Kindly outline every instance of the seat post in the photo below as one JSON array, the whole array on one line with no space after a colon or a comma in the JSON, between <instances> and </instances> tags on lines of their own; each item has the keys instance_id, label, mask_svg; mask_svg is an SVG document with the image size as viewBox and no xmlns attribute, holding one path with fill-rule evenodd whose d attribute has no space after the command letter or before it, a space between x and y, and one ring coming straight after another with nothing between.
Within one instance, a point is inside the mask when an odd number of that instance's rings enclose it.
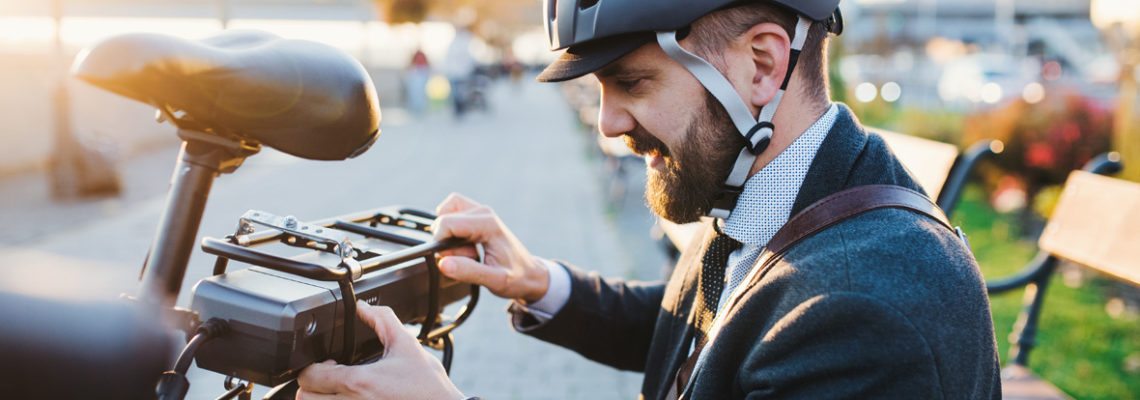
<instances>
[{"instance_id":1,"label":"seat post","mask_svg":"<svg viewBox=\"0 0 1140 400\"><path fill-rule=\"evenodd\" d=\"M231 140L207 133L180 128L178 134L183 140L172 178L172 183L153 243L143 268L140 300L166 307L172 307L177 299L213 180L219 174L232 172L237 169L245 158L259 151L260 145Z\"/></svg>"}]
</instances>

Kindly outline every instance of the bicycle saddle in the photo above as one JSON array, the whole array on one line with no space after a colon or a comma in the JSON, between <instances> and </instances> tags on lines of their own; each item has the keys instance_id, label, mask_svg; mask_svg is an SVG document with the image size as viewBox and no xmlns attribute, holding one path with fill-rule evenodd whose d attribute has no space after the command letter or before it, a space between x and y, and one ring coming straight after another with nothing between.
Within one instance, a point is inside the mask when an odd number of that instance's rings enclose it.
<instances>
[{"instance_id":1,"label":"bicycle saddle","mask_svg":"<svg viewBox=\"0 0 1140 400\"><path fill-rule=\"evenodd\" d=\"M359 62L338 49L314 42L284 39L268 33L252 31L229 31L202 40L192 41L161 34L128 34L111 37L83 51L77 58L72 70L75 76L98 87L170 112L182 112L173 122L181 128L190 128L226 137L251 140L299 157L322 160L341 160L359 155L369 148L379 134L380 111L375 88L369 76Z\"/></svg>"}]
</instances>

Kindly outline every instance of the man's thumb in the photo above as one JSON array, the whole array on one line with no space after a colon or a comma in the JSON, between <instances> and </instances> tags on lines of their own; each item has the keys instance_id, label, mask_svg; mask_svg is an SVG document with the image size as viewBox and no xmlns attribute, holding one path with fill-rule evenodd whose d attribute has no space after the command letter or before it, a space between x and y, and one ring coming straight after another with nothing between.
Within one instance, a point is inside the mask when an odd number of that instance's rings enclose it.
<instances>
[{"instance_id":1,"label":"man's thumb","mask_svg":"<svg viewBox=\"0 0 1140 400\"><path fill-rule=\"evenodd\" d=\"M416 339L403 329L403 324L396 316L393 310L386 306L372 306L358 299L357 304L357 315L375 331L384 347L385 356L397 352L402 352L405 346L418 346Z\"/></svg>"}]
</instances>

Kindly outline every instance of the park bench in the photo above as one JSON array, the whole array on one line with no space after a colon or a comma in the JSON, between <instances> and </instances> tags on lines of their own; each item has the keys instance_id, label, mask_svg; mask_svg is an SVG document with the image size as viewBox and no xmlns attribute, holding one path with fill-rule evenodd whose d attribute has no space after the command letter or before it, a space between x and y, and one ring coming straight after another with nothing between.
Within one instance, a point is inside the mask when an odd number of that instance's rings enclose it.
<instances>
[{"instance_id":1,"label":"park bench","mask_svg":"<svg viewBox=\"0 0 1140 400\"><path fill-rule=\"evenodd\" d=\"M1109 153L1090 161L1082 171L1075 171L1069 176L1055 208L1038 242L1040 251L1035 259L1019 272L1008 277L986 281L990 295L1025 287L1024 306L1014 327L1010 352L1011 363L1002 371L1003 398L1015 400L1065 399L1070 398L1053 385L1034 375L1027 366L1029 353L1034 347L1045 294L1050 277L1062 259L1101 273L1114 279L1140 287L1140 247L1135 243L1140 234L1140 184L1098 175L1118 172L1121 167L1119 154Z\"/></svg>"},{"instance_id":2,"label":"park bench","mask_svg":"<svg viewBox=\"0 0 1140 400\"><path fill-rule=\"evenodd\" d=\"M1001 153L1003 149L1003 142L996 140L981 140L969 147L965 152L959 153L958 148L950 144L875 128L868 128L868 131L875 133L882 137L902 164L908 169L927 193L950 216L961 195L968 177L982 159ZM658 219L659 234L664 236L661 241L671 263L675 263L679 254L679 249L685 248L704 222L697 222L679 225L662 219Z\"/></svg>"}]
</instances>

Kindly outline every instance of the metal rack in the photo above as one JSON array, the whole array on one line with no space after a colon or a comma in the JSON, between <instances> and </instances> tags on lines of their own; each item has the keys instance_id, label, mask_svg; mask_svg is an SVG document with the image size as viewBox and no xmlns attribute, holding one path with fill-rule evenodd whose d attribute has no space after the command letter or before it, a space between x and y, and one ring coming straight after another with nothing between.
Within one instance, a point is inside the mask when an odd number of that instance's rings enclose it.
<instances>
[{"instance_id":1,"label":"metal rack","mask_svg":"<svg viewBox=\"0 0 1140 400\"><path fill-rule=\"evenodd\" d=\"M451 332L469 317L479 299L479 286L471 284L468 301L454 317L443 317L440 301L441 276L436 258L438 252L471 244L459 239L447 239L436 242L424 240L436 215L419 210L394 206L306 223L291 216L282 217L261 211L249 210L240 219L235 233L221 238L205 237L201 243L202 250L217 257L213 270L214 275L225 274L231 260L282 272L318 281L335 282L339 285L343 307L343 347L336 358L341 364L356 364L364 361L356 353L355 343L357 294L354 289L354 282L367 274L419 259L428 267L428 295L427 316L423 321L418 337L420 342L442 352L444 368L449 371L454 347ZM341 261L334 265L284 257L259 248L270 244L278 244L336 255ZM410 247L388 252L382 250L357 248L348 239L351 235ZM249 382L227 385L228 393L219 398L234 398L248 393Z\"/></svg>"}]
</instances>

